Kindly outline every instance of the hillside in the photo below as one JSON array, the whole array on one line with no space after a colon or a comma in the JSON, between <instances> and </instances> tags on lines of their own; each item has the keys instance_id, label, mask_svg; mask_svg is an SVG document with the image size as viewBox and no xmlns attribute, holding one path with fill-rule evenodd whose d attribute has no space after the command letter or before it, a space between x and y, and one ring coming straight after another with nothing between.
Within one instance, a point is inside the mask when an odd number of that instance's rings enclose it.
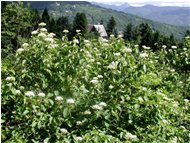
<instances>
[{"instance_id":1,"label":"hillside","mask_svg":"<svg viewBox=\"0 0 190 143\"><path fill-rule=\"evenodd\" d=\"M113 5L101 3L95 3L94 1L94 4L105 8L108 8L119 11L123 11L123 12L132 14L148 19L159 22L179 26L189 26L190 28L190 8L188 7L180 7L168 6L162 7L151 5L147 5L140 7L136 7L130 6L130 5L125 3L120 5Z\"/></svg>"},{"instance_id":2,"label":"hillside","mask_svg":"<svg viewBox=\"0 0 190 143\"><path fill-rule=\"evenodd\" d=\"M94 23L96 24L103 20L105 26L112 15L115 19L117 23L117 27L118 31L122 31L125 27L127 24L131 22L134 26L138 25L141 23L147 23L151 26L153 30L158 30L163 34L168 36L172 33L173 33L176 39L181 39L184 35L185 31L189 28L184 27L174 26L157 22L156 22L139 17L131 14L127 14L123 12L119 12L114 10L104 8L97 6L95 6L87 2L76 2L78 3L72 2L73 3L65 2L58 2L54 1L56 2L40 2L40 7L36 4L39 2L31 2L31 7L34 8L38 8L38 9L42 14L44 8L46 7L49 11L50 15L55 18L62 16L68 16L70 21L72 21L75 16L77 12L83 12L87 15L88 23Z\"/></svg>"}]
</instances>

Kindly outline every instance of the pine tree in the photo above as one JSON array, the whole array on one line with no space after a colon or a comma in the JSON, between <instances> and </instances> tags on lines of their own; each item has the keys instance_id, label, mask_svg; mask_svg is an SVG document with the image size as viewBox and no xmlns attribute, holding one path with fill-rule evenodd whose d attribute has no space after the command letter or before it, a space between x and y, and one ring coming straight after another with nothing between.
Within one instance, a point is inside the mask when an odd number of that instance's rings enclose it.
<instances>
[{"instance_id":1,"label":"pine tree","mask_svg":"<svg viewBox=\"0 0 190 143\"><path fill-rule=\"evenodd\" d=\"M42 15L42 22L45 22L47 26L46 26L49 31L50 18L49 13L48 15L48 10L45 8Z\"/></svg>"},{"instance_id":2,"label":"pine tree","mask_svg":"<svg viewBox=\"0 0 190 143\"><path fill-rule=\"evenodd\" d=\"M146 23L142 23L142 25L141 23L139 27L140 29L141 39L140 46L144 46L143 45L152 47L153 45L153 41L152 43L153 39L153 36L152 31L150 27L147 23L145 24Z\"/></svg>"},{"instance_id":3,"label":"pine tree","mask_svg":"<svg viewBox=\"0 0 190 143\"><path fill-rule=\"evenodd\" d=\"M76 34L76 30L81 30L81 32L83 35L86 34L87 30L87 23L88 25L87 20L85 13L77 13L73 22L73 34Z\"/></svg>"},{"instance_id":4,"label":"pine tree","mask_svg":"<svg viewBox=\"0 0 190 143\"><path fill-rule=\"evenodd\" d=\"M116 22L113 16L112 16L109 21L107 25L107 31L108 35L114 34L116 25Z\"/></svg>"},{"instance_id":5,"label":"pine tree","mask_svg":"<svg viewBox=\"0 0 190 143\"><path fill-rule=\"evenodd\" d=\"M125 36L123 38L126 40L131 41L133 37L133 32L132 25L130 22L126 27L123 34Z\"/></svg>"}]
</instances>

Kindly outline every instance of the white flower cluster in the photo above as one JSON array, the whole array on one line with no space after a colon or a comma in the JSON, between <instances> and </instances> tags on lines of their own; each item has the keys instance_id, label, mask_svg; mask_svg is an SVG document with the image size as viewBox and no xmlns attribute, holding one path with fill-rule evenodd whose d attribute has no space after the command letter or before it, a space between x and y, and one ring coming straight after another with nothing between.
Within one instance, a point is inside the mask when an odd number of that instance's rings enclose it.
<instances>
[{"instance_id":1,"label":"white flower cluster","mask_svg":"<svg viewBox=\"0 0 190 143\"><path fill-rule=\"evenodd\" d=\"M56 96L55 99L56 101L60 101L64 99L60 96Z\"/></svg>"},{"instance_id":2,"label":"white flower cluster","mask_svg":"<svg viewBox=\"0 0 190 143\"><path fill-rule=\"evenodd\" d=\"M29 44L28 43L24 43L23 42L22 47L24 47L24 48L29 46Z\"/></svg>"},{"instance_id":3,"label":"white flower cluster","mask_svg":"<svg viewBox=\"0 0 190 143\"><path fill-rule=\"evenodd\" d=\"M80 33L82 31L80 30L76 30L77 33Z\"/></svg>"},{"instance_id":4,"label":"white flower cluster","mask_svg":"<svg viewBox=\"0 0 190 143\"><path fill-rule=\"evenodd\" d=\"M171 46L172 49L177 49L177 46Z\"/></svg>"},{"instance_id":5,"label":"white flower cluster","mask_svg":"<svg viewBox=\"0 0 190 143\"><path fill-rule=\"evenodd\" d=\"M151 48L144 45L141 47L146 50L149 50Z\"/></svg>"},{"instance_id":6,"label":"white flower cluster","mask_svg":"<svg viewBox=\"0 0 190 143\"><path fill-rule=\"evenodd\" d=\"M100 110L104 109L102 108L107 106L108 105L104 102L100 102L100 103L92 106L92 109Z\"/></svg>"},{"instance_id":7,"label":"white flower cluster","mask_svg":"<svg viewBox=\"0 0 190 143\"><path fill-rule=\"evenodd\" d=\"M50 33L49 32L48 37L52 38L57 35L54 33Z\"/></svg>"},{"instance_id":8,"label":"white flower cluster","mask_svg":"<svg viewBox=\"0 0 190 143\"><path fill-rule=\"evenodd\" d=\"M39 33L38 36L39 37L45 38L47 35L44 33Z\"/></svg>"},{"instance_id":9,"label":"white flower cluster","mask_svg":"<svg viewBox=\"0 0 190 143\"><path fill-rule=\"evenodd\" d=\"M162 45L162 48L166 48L167 46L166 45Z\"/></svg>"},{"instance_id":10,"label":"white flower cluster","mask_svg":"<svg viewBox=\"0 0 190 143\"><path fill-rule=\"evenodd\" d=\"M27 91L25 94L25 95L30 97L34 97L35 95L33 91Z\"/></svg>"},{"instance_id":11,"label":"white flower cluster","mask_svg":"<svg viewBox=\"0 0 190 143\"><path fill-rule=\"evenodd\" d=\"M46 23L42 22L38 25L41 26L43 26L41 27L46 26Z\"/></svg>"},{"instance_id":12,"label":"white flower cluster","mask_svg":"<svg viewBox=\"0 0 190 143\"><path fill-rule=\"evenodd\" d=\"M177 143L177 137L176 136L168 143Z\"/></svg>"},{"instance_id":13,"label":"white flower cluster","mask_svg":"<svg viewBox=\"0 0 190 143\"><path fill-rule=\"evenodd\" d=\"M118 53L114 53L114 56L120 56L122 54Z\"/></svg>"},{"instance_id":14,"label":"white flower cluster","mask_svg":"<svg viewBox=\"0 0 190 143\"><path fill-rule=\"evenodd\" d=\"M36 94L32 91L28 91L24 94L27 96L32 97L36 96ZM41 92L37 94L37 96L41 97L45 97L45 94L42 92Z\"/></svg>"},{"instance_id":15,"label":"white flower cluster","mask_svg":"<svg viewBox=\"0 0 190 143\"><path fill-rule=\"evenodd\" d=\"M108 65L107 68L110 69L117 69L118 62L116 61L115 63L114 61Z\"/></svg>"},{"instance_id":16,"label":"white flower cluster","mask_svg":"<svg viewBox=\"0 0 190 143\"><path fill-rule=\"evenodd\" d=\"M15 81L15 78L13 77L8 77L4 80L9 81Z\"/></svg>"},{"instance_id":17,"label":"white flower cluster","mask_svg":"<svg viewBox=\"0 0 190 143\"><path fill-rule=\"evenodd\" d=\"M92 113L88 110L87 109L84 113L84 115L90 115Z\"/></svg>"},{"instance_id":18,"label":"white flower cluster","mask_svg":"<svg viewBox=\"0 0 190 143\"><path fill-rule=\"evenodd\" d=\"M69 31L65 29L66 30L63 30L64 33L68 33Z\"/></svg>"},{"instance_id":19,"label":"white flower cluster","mask_svg":"<svg viewBox=\"0 0 190 143\"><path fill-rule=\"evenodd\" d=\"M109 89L113 89L115 87L113 85L109 85Z\"/></svg>"},{"instance_id":20,"label":"white flower cluster","mask_svg":"<svg viewBox=\"0 0 190 143\"><path fill-rule=\"evenodd\" d=\"M40 28L40 31L45 32L47 32L47 29L45 28Z\"/></svg>"},{"instance_id":21,"label":"white flower cluster","mask_svg":"<svg viewBox=\"0 0 190 143\"><path fill-rule=\"evenodd\" d=\"M140 56L141 58L145 58L149 56L148 55L147 53L141 53Z\"/></svg>"},{"instance_id":22,"label":"white flower cluster","mask_svg":"<svg viewBox=\"0 0 190 143\"><path fill-rule=\"evenodd\" d=\"M52 43L54 42L54 39L52 38L47 37L46 39L45 37L45 41Z\"/></svg>"},{"instance_id":23,"label":"white flower cluster","mask_svg":"<svg viewBox=\"0 0 190 143\"><path fill-rule=\"evenodd\" d=\"M34 35L38 34L38 31L36 30L34 31L32 31L31 34Z\"/></svg>"},{"instance_id":24,"label":"white flower cluster","mask_svg":"<svg viewBox=\"0 0 190 143\"><path fill-rule=\"evenodd\" d=\"M60 131L64 134L68 133L67 129L63 128L61 128Z\"/></svg>"},{"instance_id":25,"label":"white flower cluster","mask_svg":"<svg viewBox=\"0 0 190 143\"><path fill-rule=\"evenodd\" d=\"M94 84L98 84L98 82L99 82L97 77L94 77L90 82Z\"/></svg>"},{"instance_id":26,"label":"white flower cluster","mask_svg":"<svg viewBox=\"0 0 190 143\"><path fill-rule=\"evenodd\" d=\"M126 135L125 135L128 140L133 140L137 139L137 136L132 134L128 132L127 131Z\"/></svg>"},{"instance_id":27,"label":"white flower cluster","mask_svg":"<svg viewBox=\"0 0 190 143\"><path fill-rule=\"evenodd\" d=\"M83 138L79 136L74 138L76 139L74 140L78 141L82 141L83 139Z\"/></svg>"},{"instance_id":28,"label":"white flower cluster","mask_svg":"<svg viewBox=\"0 0 190 143\"><path fill-rule=\"evenodd\" d=\"M78 44L79 42L79 40L78 39L74 39L73 42L74 44Z\"/></svg>"},{"instance_id":29,"label":"white flower cluster","mask_svg":"<svg viewBox=\"0 0 190 143\"><path fill-rule=\"evenodd\" d=\"M132 52L132 49L130 48L126 48L126 46L123 50L123 52L130 53Z\"/></svg>"},{"instance_id":30,"label":"white flower cluster","mask_svg":"<svg viewBox=\"0 0 190 143\"><path fill-rule=\"evenodd\" d=\"M66 100L68 101L65 101L69 104L74 104L75 103L74 99L70 99L72 98Z\"/></svg>"},{"instance_id":31,"label":"white flower cluster","mask_svg":"<svg viewBox=\"0 0 190 143\"><path fill-rule=\"evenodd\" d=\"M23 53L21 52L26 51L22 48L21 48L17 49L18 54L19 53Z\"/></svg>"}]
</instances>

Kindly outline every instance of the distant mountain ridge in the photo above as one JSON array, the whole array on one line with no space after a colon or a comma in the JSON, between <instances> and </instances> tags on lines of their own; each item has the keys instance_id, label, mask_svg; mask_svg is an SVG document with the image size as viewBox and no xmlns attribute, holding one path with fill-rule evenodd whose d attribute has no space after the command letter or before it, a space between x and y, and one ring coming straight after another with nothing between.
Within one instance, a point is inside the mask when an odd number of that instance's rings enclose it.
<instances>
[{"instance_id":1,"label":"distant mountain ridge","mask_svg":"<svg viewBox=\"0 0 190 143\"><path fill-rule=\"evenodd\" d=\"M123 31L127 24L132 23L133 26L136 26L142 23L148 23L151 27L154 30L158 30L163 34L169 36L173 33L176 39L182 39L185 33L188 28L187 27L171 26L173 25L164 24L145 19L134 15L122 12L117 12L119 11L103 8L99 6L96 6L88 2L78 2L80 1L74 2L62 2L60 3L59 1L47 2L46 1L40 2L40 7L37 1L34 3L30 1L31 2L29 2L32 8L37 8L41 14L43 12L43 8L47 8L51 17L57 18L62 16L66 16L68 17L70 22L72 22L77 12L83 12L86 14L87 18L89 24L97 24L103 21L104 25L105 27L112 15L115 19L117 24L116 27L118 31Z\"/></svg>"},{"instance_id":2,"label":"distant mountain ridge","mask_svg":"<svg viewBox=\"0 0 190 143\"><path fill-rule=\"evenodd\" d=\"M144 18L159 22L173 25L180 26L186 26L190 27L190 7L184 7L168 6L162 7L151 5L147 5L140 7L135 7L128 5L127 6L123 5L118 6L114 5L108 5L100 3L94 3L94 4L102 7L109 8L114 10L121 11L127 13L133 14Z\"/></svg>"}]
</instances>

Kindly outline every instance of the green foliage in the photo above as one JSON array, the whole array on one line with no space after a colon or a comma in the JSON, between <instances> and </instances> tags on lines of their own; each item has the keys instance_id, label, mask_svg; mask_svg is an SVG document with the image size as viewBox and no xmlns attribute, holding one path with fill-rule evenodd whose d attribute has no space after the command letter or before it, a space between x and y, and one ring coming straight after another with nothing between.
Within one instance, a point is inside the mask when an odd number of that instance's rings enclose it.
<instances>
[{"instance_id":1,"label":"green foliage","mask_svg":"<svg viewBox=\"0 0 190 143\"><path fill-rule=\"evenodd\" d=\"M116 35L115 32L116 22L113 16L112 16L108 22L106 29L109 36L110 35L112 34Z\"/></svg>"},{"instance_id":2,"label":"green foliage","mask_svg":"<svg viewBox=\"0 0 190 143\"><path fill-rule=\"evenodd\" d=\"M77 13L73 22L73 31L76 35L76 30L81 30L81 33L84 35L87 31L87 23L88 25L87 19L85 13Z\"/></svg>"},{"instance_id":3,"label":"green foliage","mask_svg":"<svg viewBox=\"0 0 190 143\"><path fill-rule=\"evenodd\" d=\"M2 134L1 136L2 142L50 142L63 143L82 142L86 143L101 142L124 142L129 143L134 142L157 142L161 143L170 142L189 142L190 120L190 104L188 96L184 97L183 93L189 91L190 83L190 77L181 75L180 70L183 65L189 67L190 43L188 36L186 39L185 48L183 52L174 45L171 50L164 46L161 50L154 53L146 47L141 52L139 46L124 42L122 38L116 38L112 36L110 40L100 39L87 40L81 37L79 32L71 42L67 37L68 31L64 30L62 40L54 38L55 33L48 33L44 27L45 23L41 23L37 30L32 32L32 37L18 49L14 55L10 55L2 62L2 109ZM183 63L178 59L184 56Z\"/></svg>"},{"instance_id":4,"label":"green foliage","mask_svg":"<svg viewBox=\"0 0 190 143\"><path fill-rule=\"evenodd\" d=\"M22 2L10 2L12 3L8 3L5 5L1 14L1 38L2 58L3 58L7 56L7 54L14 52L19 47L21 42L25 41L25 37L26 38L30 36L30 28L32 28L36 24L33 20L33 18L36 16L30 11L29 7L25 7Z\"/></svg>"}]
</instances>

